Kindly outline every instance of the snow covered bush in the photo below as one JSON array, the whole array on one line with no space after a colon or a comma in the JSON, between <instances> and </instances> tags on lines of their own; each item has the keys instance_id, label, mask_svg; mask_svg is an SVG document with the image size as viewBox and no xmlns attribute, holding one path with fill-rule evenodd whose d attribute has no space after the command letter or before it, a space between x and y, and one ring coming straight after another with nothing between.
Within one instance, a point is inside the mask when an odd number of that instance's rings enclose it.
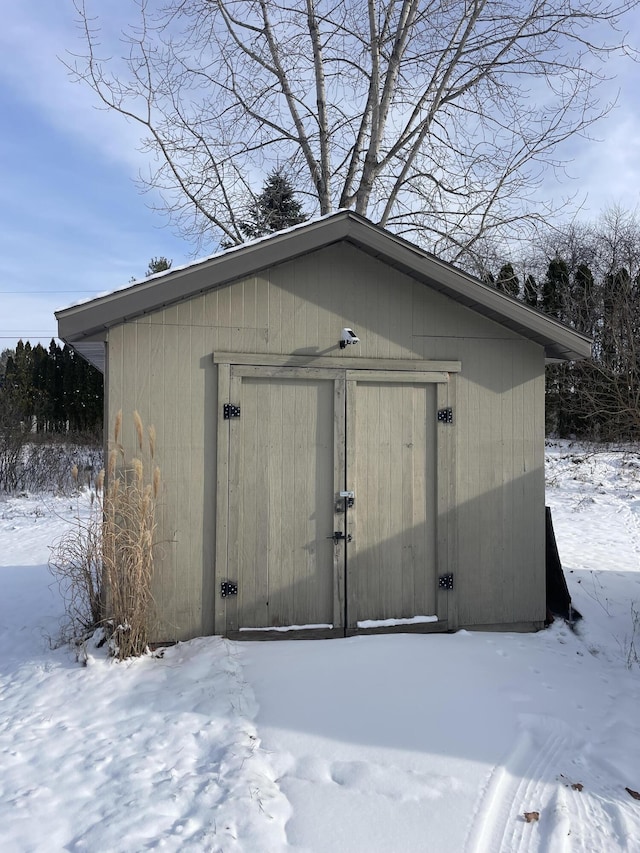
<instances>
[{"instance_id":1,"label":"snow covered bush","mask_svg":"<svg viewBox=\"0 0 640 853\"><path fill-rule=\"evenodd\" d=\"M78 489L95 489L95 480L103 466L103 448L95 442L89 443L89 436L56 438L45 435L41 440L27 442L24 449L18 489L31 492L49 492L53 494L66 495L77 493Z\"/></svg>"},{"instance_id":2,"label":"snow covered bush","mask_svg":"<svg viewBox=\"0 0 640 853\"><path fill-rule=\"evenodd\" d=\"M63 641L83 641L103 622L103 585L101 553L101 539L103 518L101 493L103 476L103 471L96 481L96 489L88 496L79 491L74 523L52 547L48 567L56 579L65 605L66 623L62 628L61 637ZM74 464L71 475L77 483L79 474L78 469Z\"/></svg>"},{"instance_id":3,"label":"snow covered bush","mask_svg":"<svg viewBox=\"0 0 640 853\"><path fill-rule=\"evenodd\" d=\"M77 492L78 487L91 488L95 477L103 466L102 446L91 436L45 434L40 436L25 431L20 423L12 427L0 411L0 493L11 494L22 492L37 492L61 495L69 495ZM71 473L76 470L75 479Z\"/></svg>"}]
</instances>

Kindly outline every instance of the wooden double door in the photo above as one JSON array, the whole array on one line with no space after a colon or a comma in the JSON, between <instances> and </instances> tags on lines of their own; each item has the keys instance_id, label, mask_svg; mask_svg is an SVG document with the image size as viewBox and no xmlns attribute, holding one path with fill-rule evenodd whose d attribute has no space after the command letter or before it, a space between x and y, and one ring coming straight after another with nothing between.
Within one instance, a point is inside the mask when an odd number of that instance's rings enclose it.
<instances>
[{"instance_id":1,"label":"wooden double door","mask_svg":"<svg viewBox=\"0 0 640 853\"><path fill-rule=\"evenodd\" d=\"M228 473L217 494L227 504L226 557L228 586L224 590L225 633L230 636L327 636L386 630L442 630L447 624L446 602L437 580L444 560L438 530L446 504L439 450L438 408L447 402L448 377L447 373L245 366L230 366L228 418L220 427L229 436L218 445L228 456L221 468Z\"/></svg>"}]
</instances>

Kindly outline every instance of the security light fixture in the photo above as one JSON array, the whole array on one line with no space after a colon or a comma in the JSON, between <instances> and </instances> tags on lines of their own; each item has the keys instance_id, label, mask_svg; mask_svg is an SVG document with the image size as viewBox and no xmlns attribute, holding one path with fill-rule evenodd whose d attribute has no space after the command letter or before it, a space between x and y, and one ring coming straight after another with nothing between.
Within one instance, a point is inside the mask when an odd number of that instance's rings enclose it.
<instances>
[{"instance_id":1,"label":"security light fixture","mask_svg":"<svg viewBox=\"0 0 640 853\"><path fill-rule=\"evenodd\" d=\"M360 342L360 340L353 329L343 327L340 340L340 348L344 349L347 345L356 344Z\"/></svg>"}]
</instances>

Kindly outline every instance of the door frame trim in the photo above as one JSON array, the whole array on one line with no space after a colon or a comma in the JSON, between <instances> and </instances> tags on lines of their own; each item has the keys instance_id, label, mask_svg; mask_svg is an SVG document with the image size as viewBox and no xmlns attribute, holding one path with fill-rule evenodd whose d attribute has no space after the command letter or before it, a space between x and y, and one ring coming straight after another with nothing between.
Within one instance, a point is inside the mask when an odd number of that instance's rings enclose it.
<instances>
[{"instance_id":1,"label":"door frame trim","mask_svg":"<svg viewBox=\"0 0 640 853\"><path fill-rule=\"evenodd\" d=\"M435 429L436 515L435 522L436 550L435 559L436 583L439 576L455 571L457 552L457 534L452 518L455 507L455 430L448 424L436 420ZM349 371L347 375L347 460L355 458L355 416L356 398L355 387L358 383L377 382L436 385L436 394L434 419L438 410L455 406L455 377L433 371L417 373L370 371ZM373 633L397 633L402 632L423 633L450 630L457 626L457 610L455 604L455 590L446 590L436 586L436 611L439 621L410 626L368 629L356 628L346 620L346 635ZM350 515L347 530L357 542L357 518ZM350 573L347 565L346 579L347 587L347 614L350 609L349 583Z\"/></svg>"},{"instance_id":2,"label":"door frame trim","mask_svg":"<svg viewBox=\"0 0 640 853\"><path fill-rule=\"evenodd\" d=\"M213 353L213 360L217 367L217 451L214 584L214 633L228 637L228 605L237 604L219 596L220 584L227 579L229 536L229 486L232 419L224 420L221 415L223 403L239 403L231 398L236 381L244 377L329 379L334 381L334 402L346 396L348 406L347 382L420 382L436 384L436 409L451 407L455 412L456 392L455 374L461 370L461 362L336 358L312 360L306 357L284 356L270 357L231 353ZM436 525L436 571L439 576L454 571L457 564L457 534L453 520L456 496L455 449L455 430L449 425L437 422L436 431L437 510ZM437 613L447 613L446 622L430 623L413 630L425 632L454 629L457 625L456 592L437 589ZM334 626L337 611L341 611L343 621L348 589L343 567L334 557ZM349 453L349 436L344 434L344 421L341 426L336 422L334 429L335 454ZM355 633L346 626L338 630L340 635ZM233 632L236 638L249 639L246 632ZM340 450L338 446L341 430L344 441ZM273 636L267 632L259 632L265 638ZM380 631L363 630L362 633L376 633ZM335 631L329 631L328 636L335 636ZM340 491L337 480L335 490Z\"/></svg>"},{"instance_id":3,"label":"door frame trim","mask_svg":"<svg viewBox=\"0 0 640 853\"><path fill-rule=\"evenodd\" d=\"M450 360L430 360L361 358L357 355L327 357L320 354L286 355L277 355L253 353L212 352L214 364L248 365L253 366L290 367L331 369L378 370L387 371L391 370L406 371L459 373L462 369L462 361Z\"/></svg>"},{"instance_id":4,"label":"door frame trim","mask_svg":"<svg viewBox=\"0 0 640 853\"><path fill-rule=\"evenodd\" d=\"M214 587L214 633L227 635L227 599L220 595L221 584L226 578L228 562L229 485L230 424L220 416L221 406L230 399L230 364L218 364L217 377L217 393L218 403L216 411L217 425L216 488Z\"/></svg>"}]
</instances>

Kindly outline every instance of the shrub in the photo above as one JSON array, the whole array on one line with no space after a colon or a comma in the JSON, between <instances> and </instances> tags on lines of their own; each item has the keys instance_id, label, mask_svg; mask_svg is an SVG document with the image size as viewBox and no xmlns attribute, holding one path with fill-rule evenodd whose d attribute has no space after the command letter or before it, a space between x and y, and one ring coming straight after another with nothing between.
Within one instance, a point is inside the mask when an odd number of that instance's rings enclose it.
<instances>
[{"instance_id":1,"label":"shrub","mask_svg":"<svg viewBox=\"0 0 640 853\"><path fill-rule=\"evenodd\" d=\"M61 434L37 434L29 432L21 421L1 406L6 402L0 394L0 493L12 493L24 491L37 492L50 492L56 494L73 494L82 485L90 488L97 473L103 467L102 446L94 435L73 433ZM74 480L71 473L75 468L79 472Z\"/></svg>"},{"instance_id":2,"label":"shrub","mask_svg":"<svg viewBox=\"0 0 640 853\"><path fill-rule=\"evenodd\" d=\"M88 489L95 488L95 482L103 465L103 452L101 446L89 443L90 438L86 436L87 443L73 443L78 436L67 436L63 439L46 436L45 438L27 442L23 451L23 461L18 482L18 489L33 492L48 492L67 495L77 493L78 489Z\"/></svg>"},{"instance_id":3,"label":"shrub","mask_svg":"<svg viewBox=\"0 0 640 853\"><path fill-rule=\"evenodd\" d=\"M52 546L49 568L56 579L65 605L66 623L62 629L61 640L81 642L94 632L103 622L104 612L103 577L101 551L103 516L101 493L104 471L97 478L95 491L91 491L88 514L83 506L82 493L78 498L75 519L71 528ZM79 470L74 464L71 475L77 483Z\"/></svg>"}]
</instances>

